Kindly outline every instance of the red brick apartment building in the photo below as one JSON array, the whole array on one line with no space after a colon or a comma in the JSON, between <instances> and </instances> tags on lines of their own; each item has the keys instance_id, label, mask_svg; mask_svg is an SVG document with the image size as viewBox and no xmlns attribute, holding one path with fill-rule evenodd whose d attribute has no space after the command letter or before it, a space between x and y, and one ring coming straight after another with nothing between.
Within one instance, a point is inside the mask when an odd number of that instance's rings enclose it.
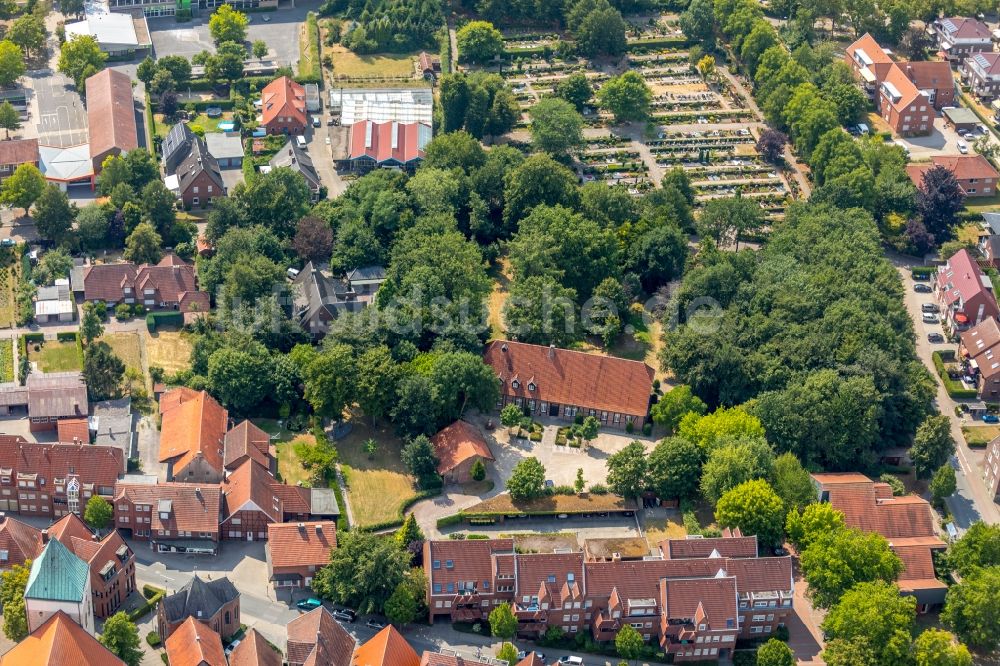
<instances>
[{"instance_id":1,"label":"red brick apartment building","mask_svg":"<svg viewBox=\"0 0 1000 666\"><path fill-rule=\"evenodd\" d=\"M0 510L36 516L61 517L69 513L82 514L90 497L100 495L109 500L113 497L115 483L126 467L121 448L108 446L72 444L29 443L20 436L0 435Z\"/></svg>"},{"instance_id":2,"label":"red brick apartment building","mask_svg":"<svg viewBox=\"0 0 1000 666\"><path fill-rule=\"evenodd\" d=\"M43 542L52 539L58 540L89 567L94 612L97 618L107 618L117 612L123 602L136 587L135 576L135 559L133 553L117 530L113 530L101 539L75 514L68 514L41 533Z\"/></svg>"},{"instance_id":3,"label":"red brick apartment building","mask_svg":"<svg viewBox=\"0 0 1000 666\"><path fill-rule=\"evenodd\" d=\"M953 173L966 197L987 197L995 195L1000 181L1000 174L983 155L967 155L965 156L933 156L930 163L915 163L907 164L906 170L909 177L916 187L922 187L924 173L935 166L943 166Z\"/></svg>"},{"instance_id":4,"label":"red brick apartment building","mask_svg":"<svg viewBox=\"0 0 1000 666\"><path fill-rule=\"evenodd\" d=\"M929 134L932 130L936 110L954 103L955 87L948 62L897 62L875 40L870 34L866 33L846 49L845 61L851 67L867 95L874 103L879 114L896 134L907 136Z\"/></svg>"},{"instance_id":5,"label":"red brick apartment building","mask_svg":"<svg viewBox=\"0 0 1000 666\"><path fill-rule=\"evenodd\" d=\"M518 635L537 638L551 626L559 626L569 635L588 631L596 641L613 641L621 627L629 623L647 640L658 644L679 662L729 657L737 639L770 634L792 614L794 587L790 557L758 558L754 538L752 556L747 541L738 534L700 541L699 548L688 548L671 540L661 544L658 559L588 562L583 552L517 554L510 539L475 541L427 541L424 547L424 565L428 580L428 602L431 622L443 616L451 621L478 621L486 618L495 605L510 602L519 622ZM724 557L723 551L748 557ZM674 553L688 556L672 559Z\"/></svg>"},{"instance_id":6,"label":"red brick apartment building","mask_svg":"<svg viewBox=\"0 0 1000 666\"><path fill-rule=\"evenodd\" d=\"M943 324L951 330L960 332L978 324L989 318L996 318L1000 313L1000 309L992 285L968 250L963 249L950 257L943 266L939 266L934 285L934 292L937 300L942 309Z\"/></svg>"},{"instance_id":7,"label":"red brick apartment building","mask_svg":"<svg viewBox=\"0 0 1000 666\"><path fill-rule=\"evenodd\" d=\"M318 570L329 563L331 552L337 547L336 524L330 520L292 523L272 523L268 525L268 541L265 550L268 566L269 578L276 589L310 587L313 578Z\"/></svg>"},{"instance_id":8,"label":"red brick apartment building","mask_svg":"<svg viewBox=\"0 0 1000 666\"><path fill-rule=\"evenodd\" d=\"M83 277L84 299L89 302L103 302L110 306L120 303L132 304L137 303L151 309L161 308L178 309L184 312L208 312L210 303L208 293L197 290L195 268L175 255L167 254L156 265L125 262L105 264L95 264L85 268Z\"/></svg>"},{"instance_id":9,"label":"red brick apartment building","mask_svg":"<svg viewBox=\"0 0 1000 666\"><path fill-rule=\"evenodd\" d=\"M150 546L161 552L182 552L200 554L216 554L219 542L219 526L222 496L219 484L197 484L175 483L140 484L120 483L115 487L114 504L115 525L118 529L128 530L134 539L150 541Z\"/></svg>"},{"instance_id":10,"label":"red brick apartment building","mask_svg":"<svg viewBox=\"0 0 1000 666\"><path fill-rule=\"evenodd\" d=\"M271 82L261 90L261 124L266 130L268 134L304 134L308 122L304 87L297 83L287 76L283 76Z\"/></svg>"},{"instance_id":11,"label":"red brick apartment building","mask_svg":"<svg viewBox=\"0 0 1000 666\"><path fill-rule=\"evenodd\" d=\"M859 473L830 473L811 475L820 501L828 502L836 509L844 513L847 526L880 534L889 541L890 546L903 562L903 569L897 581L902 593L916 598L919 612L932 611L943 603L948 586L936 578L933 562L933 553L945 550L947 544L938 537L931 508L927 501L915 495L894 497L890 485L880 482L875 482Z\"/></svg>"},{"instance_id":12,"label":"red brick apartment building","mask_svg":"<svg viewBox=\"0 0 1000 666\"><path fill-rule=\"evenodd\" d=\"M483 360L496 371L501 387L497 408L513 402L533 414L571 421L578 415L596 417L603 426L625 429L630 422L635 429L640 429L647 419L654 370L642 362L511 341L497 340L487 345Z\"/></svg>"},{"instance_id":13,"label":"red brick apartment building","mask_svg":"<svg viewBox=\"0 0 1000 666\"><path fill-rule=\"evenodd\" d=\"M307 520L310 516L310 489L280 483L262 466L251 460L246 460L242 465L230 473L222 484L223 498L223 518L219 527L222 538L251 541L267 539L269 524Z\"/></svg>"}]
</instances>

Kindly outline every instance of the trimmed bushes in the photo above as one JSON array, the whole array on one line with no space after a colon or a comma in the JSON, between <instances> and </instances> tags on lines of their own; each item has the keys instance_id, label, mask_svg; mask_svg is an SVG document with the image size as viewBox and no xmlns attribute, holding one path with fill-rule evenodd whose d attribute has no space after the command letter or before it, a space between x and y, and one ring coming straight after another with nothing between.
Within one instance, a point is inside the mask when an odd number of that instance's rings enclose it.
<instances>
[{"instance_id":1,"label":"trimmed bushes","mask_svg":"<svg viewBox=\"0 0 1000 666\"><path fill-rule=\"evenodd\" d=\"M77 332L57 332L57 340L60 342L75 342L77 339Z\"/></svg>"},{"instance_id":2,"label":"trimmed bushes","mask_svg":"<svg viewBox=\"0 0 1000 666\"><path fill-rule=\"evenodd\" d=\"M145 604L128 613L129 618L132 622L136 622L150 612L155 611L156 606L166 593L166 590L148 585L143 585L143 595L147 600ZM150 640L147 635L147 642Z\"/></svg>"},{"instance_id":3,"label":"trimmed bushes","mask_svg":"<svg viewBox=\"0 0 1000 666\"><path fill-rule=\"evenodd\" d=\"M954 351L948 350L945 352L936 351L932 353L932 357L935 368L949 396L955 399L974 399L979 395L975 389L967 389L961 382L951 379L947 372L944 364L946 360L949 361L954 361Z\"/></svg>"},{"instance_id":4,"label":"trimmed bushes","mask_svg":"<svg viewBox=\"0 0 1000 666\"><path fill-rule=\"evenodd\" d=\"M183 312L175 311L165 311L161 312L151 312L146 315L146 324L149 331L154 332L158 327L165 326L182 326L184 322Z\"/></svg>"}]
</instances>

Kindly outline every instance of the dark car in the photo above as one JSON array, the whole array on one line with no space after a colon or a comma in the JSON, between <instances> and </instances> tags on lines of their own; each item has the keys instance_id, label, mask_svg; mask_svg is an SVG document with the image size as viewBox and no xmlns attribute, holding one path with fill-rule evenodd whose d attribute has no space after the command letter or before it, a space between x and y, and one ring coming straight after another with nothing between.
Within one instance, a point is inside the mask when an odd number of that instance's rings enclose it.
<instances>
[{"instance_id":1,"label":"dark car","mask_svg":"<svg viewBox=\"0 0 1000 666\"><path fill-rule=\"evenodd\" d=\"M385 622L374 618L367 620L366 625L369 627L378 630L384 629L387 626Z\"/></svg>"},{"instance_id":2,"label":"dark car","mask_svg":"<svg viewBox=\"0 0 1000 666\"><path fill-rule=\"evenodd\" d=\"M318 599L314 598L308 598L297 602L296 606L299 610L307 612L311 611L322 606L322 601Z\"/></svg>"},{"instance_id":3,"label":"dark car","mask_svg":"<svg viewBox=\"0 0 1000 666\"><path fill-rule=\"evenodd\" d=\"M916 283L913 287L914 292L919 293L932 293L932 288L928 285L920 283Z\"/></svg>"},{"instance_id":4,"label":"dark car","mask_svg":"<svg viewBox=\"0 0 1000 666\"><path fill-rule=\"evenodd\" d=\"M927 334L927 339L929 343L938 344L944 343L945 339L943 335L939 333L933 332Z\"/></svg>"},{"instance_id":5,"label":"dark car","mask_svg":"<svg viewBox=\"0 0 1000 666\"><path fill-rule=\"evenodd\" d=\"M348 609L335 609L331 614L337 619L346 622L355 622L357 617L355 611Z\"/></svg>"}]
</instances>

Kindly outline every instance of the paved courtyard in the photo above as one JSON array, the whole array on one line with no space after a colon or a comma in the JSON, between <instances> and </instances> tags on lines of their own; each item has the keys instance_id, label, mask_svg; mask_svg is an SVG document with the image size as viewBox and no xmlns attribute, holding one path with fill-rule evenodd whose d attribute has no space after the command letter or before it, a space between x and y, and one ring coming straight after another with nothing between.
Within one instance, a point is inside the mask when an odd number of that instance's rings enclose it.
<instances>
[{"instance_id":1,"label":"paved courtyard","mask_svg":"<svg viewBox=\"0 0 1000 666\"><path fill-rule=\"evenodd\" d=\"M53 70L40 70L29 74L25 80L25 87L32 91L35 100L33 104L37 109L37 132L40 142L44 144L64 147L82 144L88 142L87 119L86 109L69 78Z\"/></svg>"}]
</instances>

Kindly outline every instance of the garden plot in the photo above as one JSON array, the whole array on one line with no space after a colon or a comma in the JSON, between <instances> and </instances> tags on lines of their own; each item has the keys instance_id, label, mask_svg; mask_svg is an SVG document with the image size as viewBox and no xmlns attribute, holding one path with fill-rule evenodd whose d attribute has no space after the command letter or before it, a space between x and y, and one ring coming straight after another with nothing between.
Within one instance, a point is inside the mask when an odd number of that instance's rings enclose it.
<instances>
[{"instance_id":1,"label":"garden plot","mask_svg":"<svg viewBox=\"0 0 1000 666\"><path fill-rule=\"evenodd\" d=\"M610 185L625 185L632 194L638 194L653 187L649 177L648 168L637 149L624 148L591 148L578 155L579 174L584 182L592 182L597 181L606 182Z\"/></svg>"}]
</instances>

